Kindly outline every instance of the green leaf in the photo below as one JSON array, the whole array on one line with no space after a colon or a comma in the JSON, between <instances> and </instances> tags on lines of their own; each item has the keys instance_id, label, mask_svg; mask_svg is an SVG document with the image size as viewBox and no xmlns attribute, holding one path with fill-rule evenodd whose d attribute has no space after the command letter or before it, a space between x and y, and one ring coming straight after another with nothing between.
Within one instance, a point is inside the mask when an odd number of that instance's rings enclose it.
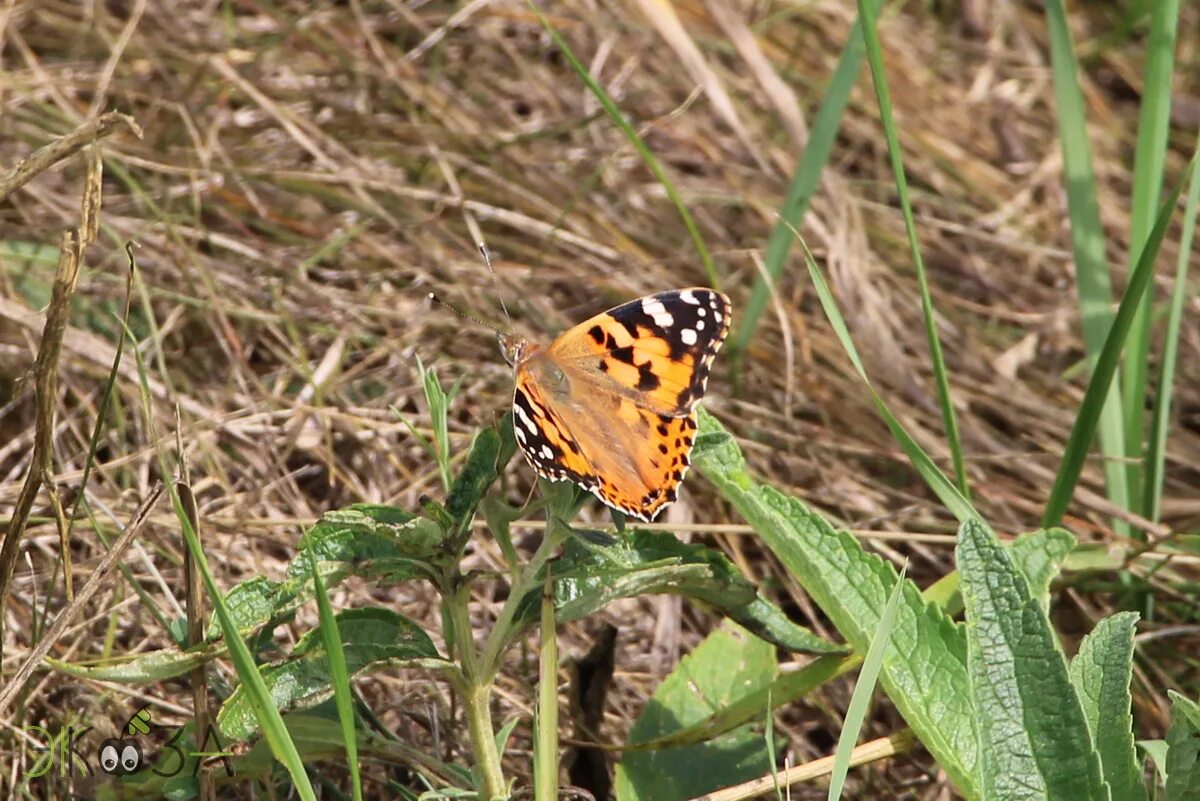
<instances>
[{"instance_id":1,"label":"green leaf","mask_svg":"<svg viewBox=\"0 0 1200 801\"><path fill-rule=\"evenodd\" d=\"M1015 565L1025 576L1031 592L1045 611L1049 609L1050 584L1059 573L1064 562L1077 543L1074 535L1062 528L1050 528L1022 534L1009 545L1009 554Z\"/></svg>"},{"instance_id":2,"label":"green leaf","mask_svg":"<svg viewBox=\"0 0 1200 801\"><path fill-rule=\"evenodd\" d=\"M724 555L703 545L683 543L669 533L639 529L629 532L625 539L609 545L595 545L580 537L573 537L564 548L562 556L553 563L554 589L557 615L560 621L578 620L621 598L657 593L678 594L708 603L726 615L778 646L810 653L838 653L846 649L828 642L788 619L780 609L757 595L755 587L744 578ZM518 621L526 625L536 620L540 589L529 593L517 614Z\"/></svg>"},{"instance_id":3,"label":"green leaf","mask_svg":"<svg viewBox=\"0 0 1200 801\"><path fill-rule=\"evenodd\" d=\"M1160 783L1165 784L1167 776L1166 771L1168 748L1166 740L1140 740L1136 742L1137 747L1143 751L1152 760Z\"/></svg>"},{"instance_id":4,"label":"green leaf","mask_svg":"<svg viewBox=\"0 0 1200 801\"><path fill-rule=\"evenodd\" d=\"M1099 753L1104 778L1110 788L1114 801L1144 801L1147 797L1134 747L1130 684L1132 674L1133 640L1138 614L1124 611L1101 620L1084 640L1070 665L1070 679L1080 699L1093 741Z\"/></svg>"},{"instance_id":5,"label":"green leaf","mask_svg":"<svg viewBox=\"0 0 1200 801\"><path fill-rule=\"evenodd\" d=\"M416 623L388 609L370 607L347 610L337 615L338 627L345 655L345 667L348 675L353 675L374 664L385 662L438 659L437 651L429 637ZM315 705L333 694L331 672L320 629L315 629L306 633L298 642L287 661L261 669L262 678L276 709L282 710ZM217 717L221 731L236 740L248 740L257 730L257 721L243 687L239 686L226 701Z\"/></svg>"},{"instance_id":6,"label":"green leaf","mask_svg":"<svg viewBox=\"0 0 1200 801\"><path fill-rule=\"evenodd\" d=\"M489 487L497 478L497 460L501 447L501 436L493 426L479 430L475 437L463 468L456 477L447 496L446 510L455 523L454 535L448 548L457 560L459 551L470 535L470 524L477 506Z\"/></svg>"},{"instance_id":7,"label":"green leaf","mask_svg":"<svg viewBox=\"0 0 1200 801\"><path fill-rule=\"evenodd\" d=\"M1099 758L1092 744L1081 703L1068 677L1067 666L1047 618L1024 577L989 528L978 520L961 524L956 554L967 618L968 661L975 712L978 719L981 759L979 774L984 797L1012 801L1108 801L1109 795L1101 777Z\"/></svg>"},{"instance_id":8,"label":"green leaf","mask_svg":"<svg viewBox=\"0 0 1200 801\"><path fill-rule=\"evenodd\" d=\"M225 602L231 619L237 627L237 631L244 635L252 632L280 614L297 595L292 588L283 583L271 580L261 576L256 576L233 587L225 597ZM224 634L215 611L208 628L206 637L210 642L219 638Z\"/></svg>"},{"instance_id":9,"label":"green leaf","mask_svg":"<svg viewBox=\"0 0 1200 801\"><path fill-rule=\"evenodd\" d=\"M782 276L796 230L800 230L809 202L819 183L822 171L829 160L850 95L856 83L864 51L861 23L857 18L850 30L829 84L821 94L821 104L812 122L808 141L798 161L776 223L767 241L763 258L764 265L772 283L777 283ZM765 278L758 275L749 299L739 314L740 321L732 346L735 359L740 360L753 338L770 293L770 286ZM882 0L872 0L873 13L877 13Z\"/></svg>"},{"instance_id":10,"label":"green leaf","mask_svg":"<svg viewBox=\"0 0 1200 801\"><path fill-rule=\"evenodd\" d=\"M1200 801L1200 706L1176 692L1168 690L1168 694L1172 701L1171 712L1171 724L1167 732L1166 783L1165 801Z\"/></svg>"},{"instance_id":11,"label":"green leaf","mask_svg":"<svg viewBox=\"0 0 1200 801\"><path fill-rule=\"evenodd\" d=\"M749 722L760 719L765 709L779 707L803 697L812 690L857 667L863 661L857 656L824 655L815 659L799 670L782 674L765 687L755 689L716 709L708 716L672 732L650 740L626 744L625 750L652 750L707 741Z\"/></svg>"},{"instance_id":12,"label":"green leaf","mask_svg":"<svg viewBox=\"0 0 1200 801\"><path fill-rule=\"evenodd\" d=\"M444 535L440 527L426 518L418 518L402 510L391 507L365 504L328 512L301 538L300 549L311 551L318 562L333 563L342 574L338 576L325 578L332 585L348 574L371 578L386 584L432 575L431 561L439 555ZM308 560L296 559L289 566L289 578L303 583L306 587L311 580L308 575Z\"/></svg>"},{"instance_id":13,"label":"green leaf","mask_svg":"<svg viewBox=\"0 0 1200 801\"><path fill-rule=\"evenodd\" d=\"M454 394L454 388L448 393L442 388L435 369L425 367L418 356L417 365L429 411L433 436L432 451L438 466L444 489L450 490L449 458L448 410Z\"/></svg>"},{"instance_id":14,"label":"green leaf","mask_svg":"<svg viewBox=\"0 0 1200 801\"><path fill-rule=\"evenodd\" d=\"M53 669L68 675L83 679L132 684L143 684L175 678L227 653L224 644L213 644L185 651L166 649L139 654L132 657L108 660L100 664L86 665L61 661L50 657L45 658L46 664Z\"/></svg>"},{"instance_id":15,"label":"green leaf","mask_svg":"<svg viewBox=\"0 0 1200 801\"><path fill-rule=\"evenodd\" d=\"M630 744L656 738L706 717L712 711L753 690L765 688L776 674L775 648L727 621L691 652L661 684L629 732ZM706 743L663 750L626 753L617 766L616 795L618 801L683 801L718 788L756 777L770 770L760 737L748 725Z\"/></svg>"},{"instance_id":16,"label":"green leaf","mask_svg":"<svg viewBox=\"0 0 1200 801\"><path fill-rule=\"evenodd\" d=\"M747 473L745 461L731 437L695 456L694 465L738 511L821 608L856 652L866 653L898 577L892 565L874 554L868 554L850 534L837 530L798 500L758 483ZM967 799L981 797L975 780L978 757L976 727L968 689L965 640L961 628L937 609L925 603L916 587L906 580L895 626L884 656L881 681L891 700ZM701 435L724 433L718 421L701 409L698 428Z\"/></svg>"}]
</instances>

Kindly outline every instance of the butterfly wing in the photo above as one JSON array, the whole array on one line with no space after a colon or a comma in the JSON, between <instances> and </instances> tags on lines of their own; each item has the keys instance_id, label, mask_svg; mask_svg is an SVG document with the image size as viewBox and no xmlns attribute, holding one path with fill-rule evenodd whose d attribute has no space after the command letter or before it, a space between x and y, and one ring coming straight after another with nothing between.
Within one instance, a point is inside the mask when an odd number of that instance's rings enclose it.
<instances>
[{"instance_id":1,"label":"butterfly wing","mask_svg":"<svg viewBox=\"0 0 1200 801\"><path fill-rule=\"evenodd\" d=\"M521 449L538 474L550 480L570 480L591 492L607 504L641 520L651 521L662 507L676 500L678 486L685 476L697 426L694 411L678 418L662 415L617 395L589 395L564 402L555 400L555 394L535 378L539 371L519 369L514 402L514 430Z\"/></svg>"},{"instance_id":2,"label":"butterfly wing","mask_svg":"<svg viewBox=\"0 0 1200 801\"><path fill-rule=\"evenodd\" d=\"M676 417L688 415L704 393L713 360L729 330L732 308L725 294L706 288L691 288L653 294L610 309L566 331L544 351L576 383L588 384L591 393L616 395L661 415Z\"/></svg>"},{"instance_id":3,"label":"butterfly wing","mask_svg":"<svg viewBox=\"0 0 1200 801\"><path fill-rule=\"evenodd\" d=\"M694 406L704 394L712 362L730 327L730 305L727 296L709 289L695 288L654 294L616 307L569 329L547 348L533 350L518 363L514 404L516 440L538 474L552 480L570 480L594 493L607 504L643 520L651 520L662 507L676 499L677 488L686 473L696 428Z\"/></svg>"}]
</instances>

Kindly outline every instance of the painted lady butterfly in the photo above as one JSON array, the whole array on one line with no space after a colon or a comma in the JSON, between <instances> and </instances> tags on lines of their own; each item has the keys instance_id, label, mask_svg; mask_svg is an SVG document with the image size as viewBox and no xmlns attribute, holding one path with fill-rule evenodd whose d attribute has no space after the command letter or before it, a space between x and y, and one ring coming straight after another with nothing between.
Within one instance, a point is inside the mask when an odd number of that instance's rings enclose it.
<instances>
[{"instance_id":1,"label":"painted lady butterfly","mask_svg":"<svg viewBox=\"0 0 1200 801\"><path fill-rule=\"evenodd\" d=\"M575 326L545 347L508 335L499 335L502 352L515 371L514 432L522 452L538 474L553 481L569 480L590 491L610 506L647 522L676 498L677 488L686 473L697 426L694 408L704 394L711 365L730 328L731 305L726 295L703 287L658 293L625 303Z\"/></svg>"}]
</instances>

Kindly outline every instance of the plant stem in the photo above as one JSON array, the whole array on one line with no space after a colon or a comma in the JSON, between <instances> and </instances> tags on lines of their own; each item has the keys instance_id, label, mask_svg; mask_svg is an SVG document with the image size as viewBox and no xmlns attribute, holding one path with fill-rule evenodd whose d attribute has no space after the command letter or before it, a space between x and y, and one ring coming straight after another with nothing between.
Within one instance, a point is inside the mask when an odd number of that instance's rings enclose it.
<instances>
[{"instance_id":1,"label":"plant stem","mask_svg":"<svg viewBox=\"0 0 1200 801\"><path fill-rule=\"evenodd\" d=\"M486 641L480 662L480 670L491 678L498 669L500 660L513 635L513 619L521 602L536 585L538 572L550 556L567 537L568 533L564 526L552 522L548 527L541 543L530 560L523 568L518 579L511 588L510 593Z\"/></svg>"},{"instance_id":2,"label":"plant stem","mask_svg":"<svg viewBox=\"0 0 1200 801\"><path fill-rule=\"evenodd\" d=\"M453 630L453 636L461 673L453 683L462 698L468 722L473 754L483 782L483 798L487 801L502 801L507 798L506 786L495 737L489 702L496 670L482 669L476 648L469 614L470 592L469 583L460 576L453 576L445 584L453 589L444 593L445 610Z\"/></svg>"},{"instance_id":3,"label":"plant stem","mask_svg":"<svg viewBox=\"0 0 1200 801\"><path fill-rule=\"evenodd\" d=\"M485 798L489 801L501 801L508 798L493 726L489 703L492 686L491 679L479 683L476 677L468 678L464 701L477 766L482 774Z\"/></svg>"}]
</instances>

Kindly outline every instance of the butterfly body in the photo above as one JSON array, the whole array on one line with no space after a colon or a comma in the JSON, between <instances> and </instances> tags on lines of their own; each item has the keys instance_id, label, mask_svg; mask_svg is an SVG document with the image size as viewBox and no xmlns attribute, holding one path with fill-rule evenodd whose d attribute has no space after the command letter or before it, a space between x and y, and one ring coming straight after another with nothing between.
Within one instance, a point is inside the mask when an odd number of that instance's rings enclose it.
<instances>
[{"instance_id":1,"label":"butterfly body","mask_svg":"<svg viewBox=\"0 0 1200 801\"><path fill-rule=\"evenodd\" d=\"M500 338L501 349L515 371L514 432L521 450L539 475L551 480L570 480L590 491L607 504L640 519L649 520L674 499L687 468L696 430L695 406L704 393L712 362L730 327L730 305L727 296L709 289L693 288L653 294L605 311L571 328L546 347L503 334Z\"/></svg>"}]
</instances>

